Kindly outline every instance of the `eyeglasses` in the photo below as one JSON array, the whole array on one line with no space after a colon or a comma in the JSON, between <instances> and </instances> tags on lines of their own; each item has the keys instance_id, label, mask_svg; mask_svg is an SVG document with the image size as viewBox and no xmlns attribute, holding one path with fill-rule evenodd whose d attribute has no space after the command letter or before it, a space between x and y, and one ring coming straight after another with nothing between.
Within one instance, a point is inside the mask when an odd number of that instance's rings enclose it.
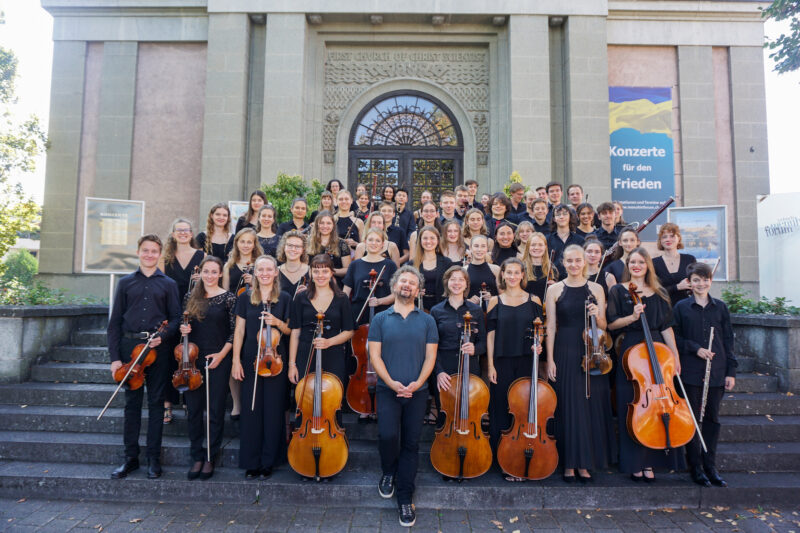
<instances>
[{"instance_id":1,"label":"eyeglasses","mask_svg":"<svg viewBox=\"0 0 800 533\"><path fill-rule=\"evenodd\" d=\"M286 243L285 248L292 249L302 249L303 247L302 245L292 244L287 244Z\"/></svg>"},{"instance_id":2,"label":"eyeglasses","mask_svg":"<svg viewBox=\"0 0 800 533\"><path fill-rule=\"evenodd\" d=\"M191 234L193 230L189 229L175 229L174 232L180 234Z\"/></svg>"}]
</instances>

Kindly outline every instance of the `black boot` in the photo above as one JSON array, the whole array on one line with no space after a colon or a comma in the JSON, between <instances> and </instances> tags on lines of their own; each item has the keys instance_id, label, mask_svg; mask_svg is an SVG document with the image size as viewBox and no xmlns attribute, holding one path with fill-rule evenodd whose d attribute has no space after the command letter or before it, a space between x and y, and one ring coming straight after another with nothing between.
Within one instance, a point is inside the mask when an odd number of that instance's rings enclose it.
<instances>
[{"instance_id":1,"label":"black boot","mask_svg":"<svg viewBox=\"0 0 800 533\"><path fill-rule=\"evenodd\" d=\"M710 487L711 484L708 478L703 471L702 467L692 467L690 471L692 479L696 484L706 487Z\"/></svg>"},{"instance_id":2,"label":"black boot","mask_svg":"<svg viewBox=\"0 0 800 533\"><path fill-rule=\"evenodd\" d=\"M720 487L727 487L726 480L722 479L715 467L705 467L705 473L710 482L714 485Z\"/></svg>"},{"instance_id":3,"label":"black boot","mask_svg":"<svg viewBox=\"0 0 800 533\"><path fill-rule=\"evenodd\" d=\"M127 457L123 465L114 470L111 474L111 479L121 479L125 478L129 474L138 469L140 465L138 458L133 458Z\"/></svg>"},{"instance_id":4,"label":"black boot","mask_svg":"<svg viewBox=\"0 0 800 533\"><path fill-rule=\"evenodd\" d=\"M162 471L159 458L150 458L149 463L147 477L150 479L157 479L162 475Z\"/></svg>"}]
</instances>

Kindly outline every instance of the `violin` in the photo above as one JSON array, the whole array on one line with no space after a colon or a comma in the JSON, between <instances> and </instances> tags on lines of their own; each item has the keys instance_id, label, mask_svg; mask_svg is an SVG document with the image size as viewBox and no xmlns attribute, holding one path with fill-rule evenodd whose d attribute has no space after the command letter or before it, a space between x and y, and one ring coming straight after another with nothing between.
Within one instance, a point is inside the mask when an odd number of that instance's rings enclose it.
<instances>
[{"instance_id":1,"label":"violin","mask_svg":"<svg viewBox=\"0 0 800 533\"><path fill-rule=\"evenodd\" d=\"M695 431L693 415L685 399L678 394L674 387L674 379L679 377L675 372L675 356L670 348L665 344L653 341L646 315L643 311L639 317L644 335L644 341L628 348L623 355L623 365L627 378L633 382L634 394L633 402L629 404L627 418L627 427L631 436L643 446L650 448L667 450L685 445L693 438ZM636 284L630 282L628 291L634 305L641 303Z\"/></svg>"},{"instance_id":2,"label":"violin","mask_svg":"<svg viewBox=\"0 0 800 533\"><path fill-rule=\"evenodd\" d=\"M193 273L191 278L190 279L188 287L188 293L191 293L196 285L197 284L197 280L193 279L195 275L199 274L200 270L199 266L196 265L193 269Z\"/></svg>"},{"instance_id":3,"label":"violin","mask_svg":"<svg viewBox=\"0 0 800 533\"><path fill-rule=\"evenodd\" d=\"M343 392L341 381L333 374L322 371L322 349L317 347L315 359L315 372L309 375L310 357L308 362L305 375L295 390L298 420L288 448L288 461L293 470L302 476L318 480L336 475L343 469L347 461L349 452L347 438L336 420L336 412L340 409ZM315 337L322 338L324 313L316 313L317 325Z\"/></svg>"},{"instance_id":4,"label":"violin","mask_svg":"<svg viewBox=\"0 0 800 533\"><path fill-rule=\"evenodd\" d=\"M589 316L587 311L585 315L585 320L586 326L582 335L585 347L585 354L581 364L583 370L585 374L585 391L587 400L590 396L590 376L595 375L604 375L611 371L613 364L611 358L606 351L612 347L612 340L609 334L605 331L597 327L596 316ZM596 298L591 294L586 301L587 309L589 304L597 304Z\"/></svg>"},{"instance_id":5,"label":"violin","mask_svg":"<svg viewBox=\"0 0 800 533\"><path fill-rule=\"evenodd\" d=\"M358 327L351 340L353 355L357 361L356 371L350 377L346 392L347 403L354 412L367 415L375 413L375 397L377 382L377 375L372 366L368 349L368 341L369 325L374 317L375 307L369 306L370 318L369 322ZM373 268L369 273L369 293L364 306L368 306L368 302L372 297L386 266L384 266L378 274ZM363 307L356 321L359 320L364 311Z\"/></svg>"},{"instance_id":6,"label":"violin","mask_svg":"<svg viewBox=\"0 0 800 533\"><path fill-rule=\"evenodd\" d=\"M277 351L277 347L281 338L281 332L275 332L270 324L266 322L266 319L262 318L258 335L258 341L259 351L255 363L255 370L258 376L265 377L274 377L281 373L283 368L283 361ZM266 313L271 313L271 302L267 302L265 309Z\"/></svg>"},{"instance_id":7,"label":"violin","mask_svg":"<svg viewBox=\"0 0 800 533\"><path fill-rule=\"evenodd\" d=\"M144 373L144 369L154 363L157 357L157 352L155 348L150 348L151 342L161 333L166 329L168 323L165 319L154 334L150 335L145 343L136 345L131 351L129 363L124 364L115 371L113 376L116 381L126 386L128 390L137 390L143 386L145 377Z\"/></svg>"},{"instance_id":8,"label":"violin","mask_svg":"<svg viewBox=\"0 0 800 533\"><path fill-rule=\"evenodd\" d=\"M242 276L241 276L237 285L236 295L239 296L246 291L250 286L245 282L244 278L245 274L251 273L252 269L251 264L248 260L242 272Z\"/></svg>"},{"instance_id":9,"label":"violin","mask_svg":"<svg viewBox=\"0 0 800 533\"><path fill-rule=\"evenodd\" d=\"M442 475L460 480L477 477L485 473L491 466L493 458L488 436L481 428L481 418L487 414L489 399L489 391L484 381L479 377L469 372L470 356L460 350L458 373L451 376L452 385L448 391L440 391L441 406L446 415L445 425L438 430L430 451L432 465ZM461 345L471 342L473 321L471 314L467 311L463 317Z\"/></svg>"},{"instance_id":10,"label":"violin","mask_svg":"<svg viewBox=\"0 0 800 533\"><path fill-rule=\"evenodd\" d=\"M487 312L487 299L485 299L483 295L487 290L487 284L484 282L482 282L480 291L479 296L479 304L485 315Z\"/></svg>"},{"instance_id":11,"label":"violin","mask_svg":"<svg viewBox=\"0 0 800 533\"><path fill-rule=\"evenodd\" d=\"M555 391L546 381L538 378L539 357L537 347L541 345L542 331L542 321L537 317L533 324L533 361L530 377L519 378L512 383L508 391L509 410L515 420L511 428L503 433L498 445L497 456L498 463L503 471L509 475L522 479L537 480L549 477L557 467L559 459L555 439L546 433L546 422L553 417L557 402ZM536 387L531 386L536 382Z\"/></svg>"},{"instance_id":12,"label":"violin","mask_svg":"<svg viewBox=\"0 0 800 533\"><path fill-rule=\"evenodd\" d=\"M181 393L191 390L195 390L203 384L203 379L202 374L195 366L199 353L199 349L196 344L188 341L188 333L182 336L182 342L174 348L173 354L178 362L178 369L173 373L172 382L173 386ZM189 321L188 316L188 312L183 312L183 324L188 325Z\"/></svg>"}]
</instances>

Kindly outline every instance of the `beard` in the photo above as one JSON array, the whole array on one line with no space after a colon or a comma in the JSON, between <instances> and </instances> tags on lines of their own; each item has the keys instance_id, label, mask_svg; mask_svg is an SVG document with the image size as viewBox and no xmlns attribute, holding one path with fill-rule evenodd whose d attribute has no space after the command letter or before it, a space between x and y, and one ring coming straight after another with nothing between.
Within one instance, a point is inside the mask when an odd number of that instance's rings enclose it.
<instances>
[{"instance_id":1,"label":"beard","mask_svg":"<svg viewBox=\"0 0 800 533\"><path fill-rule=\"evenodd\" d=\"M395 293L395 299L401 303L406 304L413 302L414 297L410 291L402 291L402 290Z\"/></svg>"}]
</instances>

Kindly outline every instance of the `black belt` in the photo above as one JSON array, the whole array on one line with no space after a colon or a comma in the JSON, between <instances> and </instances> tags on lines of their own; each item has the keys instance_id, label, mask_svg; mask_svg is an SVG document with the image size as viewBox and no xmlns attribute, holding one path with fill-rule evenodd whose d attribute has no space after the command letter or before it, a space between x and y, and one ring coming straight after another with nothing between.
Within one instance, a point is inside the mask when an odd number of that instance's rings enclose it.
<instances>
[{"instance_id":1,"label":"black belt","mask_svg":"<svg viewBox=\"0 0 800 533\"><path fill-rule=\"evenodd\" d=\"M125 332L121 335L127 339L144 340L149 338L150 334L149 332L144 331L142 332Z\"/></svg>"}]
</instances>

